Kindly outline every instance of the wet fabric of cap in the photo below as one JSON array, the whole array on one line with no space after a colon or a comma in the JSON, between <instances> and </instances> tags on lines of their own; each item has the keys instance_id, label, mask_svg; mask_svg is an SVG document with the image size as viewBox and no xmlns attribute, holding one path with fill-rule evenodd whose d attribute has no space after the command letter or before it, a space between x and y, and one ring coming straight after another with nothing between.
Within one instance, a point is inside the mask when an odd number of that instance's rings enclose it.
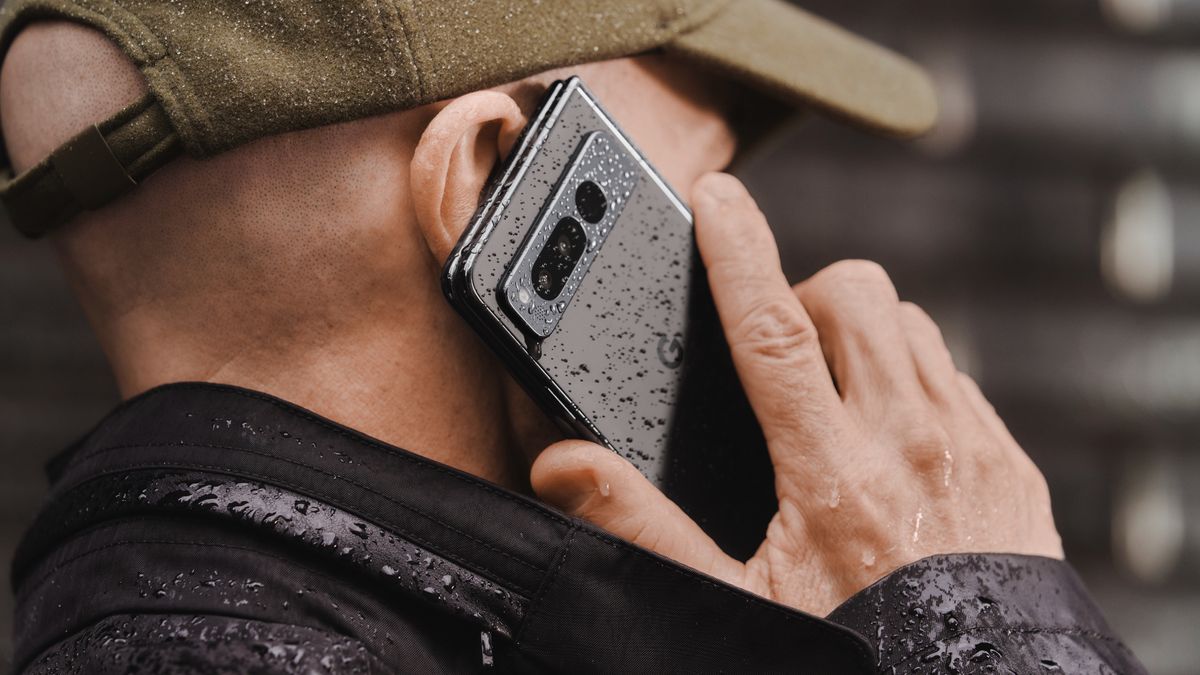
<instances>
[{"instance_id":1,"label":"wet fabric of cap","mask_svg":"<svg viewBox=\"0 0 1200 675\"><path fill-rule=\"evenodd\" d=\"M916 135L931 126L937 110L927 77L908 61L779 0L342 0L9 0L0 10L0 50L6 50L21 28L36 20L65 18L105 32L142 71L151 93L122 114L80 134L39 165L0 186L0 195L19 229L36 237L82 211L114 200L170 158L183 152L196 157L210 156L264 136L407 109L561 67L662 49L730 74L788 102L807 104L873 130L900 136Z\"/></svg>"}]
</instances>

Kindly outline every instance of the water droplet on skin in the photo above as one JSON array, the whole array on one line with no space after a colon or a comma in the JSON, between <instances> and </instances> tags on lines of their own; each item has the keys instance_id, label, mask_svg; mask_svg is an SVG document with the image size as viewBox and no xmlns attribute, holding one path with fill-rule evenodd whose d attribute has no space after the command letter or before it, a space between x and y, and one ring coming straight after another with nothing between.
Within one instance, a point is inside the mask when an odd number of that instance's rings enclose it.
<instances>
[{"instance_id":1,"label":"water droplet on skin","mask_svg":"<svg viewBox=\"0 0 1200 675\"><path fill-rule=\"evenodd\" d=\"M920 510L918 510L915 519L914 527L911 540L913 544L918 541L922 519L923 519L923 512Z\"/></svg>"},{"instance_id":2,"label":"water droplet on skin","mask_svg":"<svg viewBox=\"0 0 1200 675\"><path fill-rule=\"evenodd\" d=\"M610 483L606 481L599 486L599 491L602 496L606 498L610 496L611 492L611 487Z\"/></svg>"},{"instance_id":3,"label":"water droplet on skin","mask_svg":"<svg viewBox=\"0 0 1200 675\"><path fill-rule=\"evenodd\" d=\"M876 561L876 554L872 551L869 550L864 552L861 557L862 563L865 567L871 567L875 565Z\"/></svg>"},{"instance_id":4,"label":"water droplet on skin","mask_svg":"<svg viewBox=\"0 0 1200 675\"><path fill-rule=\"evenodd\" d=\"M836 509L840 505L841 497L839 486L835 483L827 503L830 509Z\"/></svg>"}]
</instances>

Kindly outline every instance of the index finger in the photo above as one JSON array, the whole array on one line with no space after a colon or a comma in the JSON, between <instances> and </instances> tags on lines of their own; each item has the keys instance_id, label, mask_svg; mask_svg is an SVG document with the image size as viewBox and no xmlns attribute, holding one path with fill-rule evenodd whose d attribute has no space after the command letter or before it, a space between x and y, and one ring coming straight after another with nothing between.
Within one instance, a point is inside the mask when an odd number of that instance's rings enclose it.
<instances>
[{"instance_id":1,"label":"index finger","mask_svg":"<svg viewBox=\"0 0 1200 675\"><path fill-rule=\"evenodd\" d=\"M797 449L820 447L828 437L830 425L843 415L842 405L825 361L814 324L789 285L782 270L775 240L763 215L740 181L726 174L709 174L698 181L693 192L697 244L708 274L713 296L741 383L761 425L776 466L794 461Z\"/></svg>"}]
</instances>

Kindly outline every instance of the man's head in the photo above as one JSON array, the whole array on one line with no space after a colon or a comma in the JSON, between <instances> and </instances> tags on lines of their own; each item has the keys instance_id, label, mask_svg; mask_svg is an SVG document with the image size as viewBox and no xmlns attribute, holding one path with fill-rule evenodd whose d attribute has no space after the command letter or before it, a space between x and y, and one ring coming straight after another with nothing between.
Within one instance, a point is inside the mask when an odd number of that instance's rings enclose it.
<instances>
[{"instance_id":1,"label":"man's head","mask_svg":"<svg viewBox=\"0 0 1200 675\"><path fill-rule=\"evenodd\" d=\"M752 98L742 86L698 64L709 61L767 88L785 91L869 124L904 134L928 122L924 90L888 103L885 89L907 80L925 83L903 63L809 17L795 25L801 34L775 30L777 40L809 39L817 59L796 74L744 43L749 34L797 17L782 3L754 0L754 13L721 3L685 2L629 39L643 42L683 31L673 48L536 73L512 82L401 110L261 137L203 159L175 158L111 204L79 214L54 232L53 242L127 397L166 381L216 380L267 390L398 444L416 448L490 478L511 478L502 466L469 466L463 448L539 447L552 434L488 352L441 298L437 272L468 221L493 165L509 150L550 81L579 74L668 180L684 194L699 175L725 167L737 147L731 118ZM16 173L28 169L87 126L109 117L150 89L174 107L176 88L160 63L127 44L71 22L25 24L9 45L0 76L0 115L8 155ZM293 117L306 121L308 84L280 88L312 54L293 48L277 82L223 59L243 48L228 39L246 27L220 24L218 35L185 37L193 58L175 55L176 70L194 69L205 76L200 94L218 121L178 128L186 145L212 145L223 118L232 137L254 137L255 124L273 119L270 110L257 110L249 119L220 117L231 110L213 92L243 93L263 89L263 100L301 109ZM266 43L244 53L261 67L273 53L274 29L256 25ZM464 77L462 46L446 41L443 67ZM326 87L317 111L338 109L337 83ZM630 17L653 18L652 3L625 2ZM426 78L438 72L437 54L425 54ZM573 62L585 42L582 38L564 42ZM434 19L427 27L436 37L442 26ZM433 85L416 73L422 92ZM415 13L443 11L433 4ZM514 64L523 56L503 53Z\"/></svg>"},{"instance_id":2,"label":"man's head","mask_svg":"<svg viewBox=\"0 0 1200 675\"><path fill-rule=\"evenodd\" d=\"M543 73L515 83L415 109L265 138L206 160L176 159L118 202L79 217L51 238L113 365L123 394L131 395L166 381L212 379L269 388L299 397L318 378L341 383L349 395L369 388L359 374L365 369L381 372L400 362L437 360L476 390L499 386L494 364L441 298L437 272L469 219L491 169L511 146L549 83L569 73L581 75L671 183L686 187L705 172L724 168L737 144L728 117L736 89L729 81L658 53ZM83 126L106 117L140 95L145 85L137 69L103 36L71 23L33 24L15 40L0 74L0 118L16 170L26 169ZM390 387L409 396L420 390L451 400L459 398L434 384L396 380Z\"/></svg>"}]
</instances>

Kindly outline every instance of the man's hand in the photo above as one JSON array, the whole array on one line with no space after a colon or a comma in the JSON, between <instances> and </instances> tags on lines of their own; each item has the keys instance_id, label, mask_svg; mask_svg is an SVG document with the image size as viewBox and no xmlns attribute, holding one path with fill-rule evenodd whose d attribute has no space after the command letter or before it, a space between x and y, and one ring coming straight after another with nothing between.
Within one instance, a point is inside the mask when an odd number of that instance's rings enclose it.
<instances>
[{"instance_id":1,"label":"man's hand","mask_svg":"<svg viewBox=\"0 0 1200 675\"><path fill-rule=\"evenodd\" d=\"M918 306L900 301L885 271L871 262L847 261L834 264L793 289L787 285L770 228L743 186L729 175L713 174L700 179L693 192L698 244L738 373L766 437L775 471L779 509L757 554L744 564L725 555L703 531L624 459L601 446L570 440L547 448L532 468L531 484L542 499L626 539L730 583L788 605L822 615L888 572L931 554L970 552L1020 553L1062 557L1044 479L1007 430L972 380L955 368L937 327Z\"/></svg>"}]
</instances>

